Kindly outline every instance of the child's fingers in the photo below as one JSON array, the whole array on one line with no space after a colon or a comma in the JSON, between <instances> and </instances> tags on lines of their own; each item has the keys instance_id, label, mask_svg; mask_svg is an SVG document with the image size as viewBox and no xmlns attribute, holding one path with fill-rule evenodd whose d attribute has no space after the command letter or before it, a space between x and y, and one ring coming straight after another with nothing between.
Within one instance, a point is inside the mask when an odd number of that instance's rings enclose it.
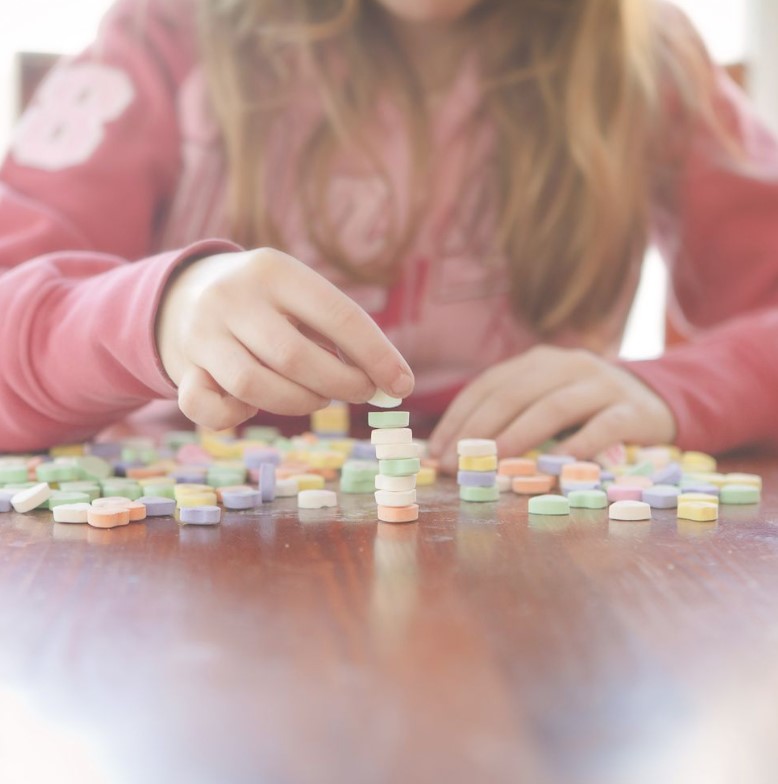
<instances>
[{"instance_id":1,"label":"child's fingers","mask_svg":"<svg viewBox=\"0 0 778 784\"><path fill-rule=\"evenodd\" d=\"M255 408L281 415L303 415L328 405L329 400L263 366L241 343L230 335L230 339L214 340L203 346L196 359L207 370L223 390L237 399Z\"/></svg>"},{"instance_id":2,"label":"child's fingers","mask_svg":"<svg viewBox=\"0 0 778 784\"><path fill-rule=\"evenodd\" d=\"M575 383L555 389L529 406L497 437L498 451L501 455L519 455L541 444L566 429L585 422L609 405L612 399L609 390L595 380Z\"/></svg>"},{"instance_id":3,"label":"child's fingers","mask_svg":"<svg viewBox=\"0 0 778 784\"><path fill-rule=\"evenodd\" d=\"M578 431L559 445L560 451L581 458L589 458L597 454L614 443L630 440L641 441L641 434L647 442L651 441L650 434L643 434L636 432L636 417L634 408L626 402L606 407L593 417Z\"/></svg>"},{"instance_id":4,"label":"child's fingers","mask_svg":"<svg viewBox=\"0 0 778 784\"><path fill-rule=\"evenodd\" d=\"M492 437L506 424L519 415L529 406L555 389L566 384L578 375L576 357L570 352L548 347L536 347L485 372L459 394L444 415L434 432L430 441L430 450L433 455L442 455L454 449L456 440L466 437Z\"/></svg>"},{"instance_id":5,"label":"child's fingers","mask_svg":"<svg viewBox=\"0 0 778 784\"><path fill-rule=\"evenodd\" d=\"M375 385L361 369L343 363L340 359L305 336L284 317L276 313L269 313L263 319L262 330L255 325L240 318L230 325L234 335L248 350L276 373L325 398L342 400L355 403L365 403L375 392Z\"/></svg>"},{"instance_id":6,"label":"child's fingers","mask_svg":"<svg viewBox=\"0 0 778 784\"><path fill-rule=\"evenodd\" d=\"M225 393L208 373L200 367L193 365L184 372L178 387L178 400L179 408L186 417L197 424L216 430L220 430L235 426L255 415L257 409Z\"/></svg>"},{"instance_id":7,"label":"child's fingers","mask_svg":"<svg viewBox=\"0 0 778 784\"><path fill-rule=\"evenodd\" d=\"M298 262L290 270L293 274L281 285L274 286L274 298L283 311L295 317L331 341L360 368L369 376L375 386L388 393L398 397L407 397L412 391L414 382L412 371L402 356L386 337L370 316L358 305L327 280Z\"/></svg>"}]
</instances>

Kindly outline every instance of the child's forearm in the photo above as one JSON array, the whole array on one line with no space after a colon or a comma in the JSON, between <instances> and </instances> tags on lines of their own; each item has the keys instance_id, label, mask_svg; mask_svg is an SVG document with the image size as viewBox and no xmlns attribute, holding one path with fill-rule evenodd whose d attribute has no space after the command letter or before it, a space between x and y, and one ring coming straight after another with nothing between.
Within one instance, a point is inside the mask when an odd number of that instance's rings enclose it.
<instances>
[{"instance_id":1,"label":"child's forearm","mask_svg":"<svg viewBox=\"0 0 778 784\"><path fill-rule=\"evenodd\" d=\"M682 448L716 452L751 444L767 444L778 448L778 307L741 317L704 334L691 343L671 349L662 357L655 360L625 363L628 368L661 395L672 409L678 427L677 442Z\"/></svg>"}]
</instances>

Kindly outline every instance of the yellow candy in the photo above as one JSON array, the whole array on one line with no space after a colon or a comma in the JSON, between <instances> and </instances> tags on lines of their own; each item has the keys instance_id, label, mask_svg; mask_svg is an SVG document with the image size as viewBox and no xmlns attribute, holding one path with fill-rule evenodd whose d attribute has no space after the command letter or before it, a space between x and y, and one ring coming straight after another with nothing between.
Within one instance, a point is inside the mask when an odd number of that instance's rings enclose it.
<instances>
[{"instance_id":1,"label":"yellow candy","mask_svg":"<svg viewBox=\"0 0 778 784\"><path fill-rule=\"evenodd\" d=\"M716 521L718 517L718 504L696 501L685 501L678 504L677 515L678 518L700 522L707 522Z\"/></svg>"},{"instance_id":2,"label":"yellow candy","mask_svg":"<svg viewBox=\"0 0 778 784\"><path fill-rule=\"evenodd\" d=\"M165 476L153 476L155 477L139 478L137 481L139 485L144 488L149 485L161 485L172 486L176 485L175 479L173 477Z\"/></svg>"},{"instance_id":3,"label":"yellow candy","mask_svg":"<svg viewBox=\"0 0 778 784\"><path fill-rule=\"evenodd\" d=\"M683 452L681 459L681 468L685 473L702 472L715 472L717 467L717 463L715 458L705 453L692 451Z\"/></svg>"},{"instance_id":4,"label":"yellow candy","mask_svg":"<svg viewBox=\"0 0 778 784\"><path fill-rule=\"evenodd\" d=\"M497 455L488 455L490 456L468 457L460 457L458 464L460 470L467 471L497 471Z\"/></svg>"},{"instance_id":5,"label":"yellow candy","mask_svg":"<svg viewBox=\"0 0 778 784\"><path fill-rule=\"evenodd\" d=\"M290 477L289 478L297 482L299 491L324 489L325 485L325 480L323 476L315 474L297 474Z\"/></svg>"},{"instance_id":6,"label":"yellow candy","mask_svg":"<svg viewBox=\"0 0 778 784\"><path fill-rule=\"evenodd\" d=\"M639 445L625 445L625 460L627 464L631 465L637 462L638 455L641 448Z\"/></svg>"},{"instance_id":7,"label":"yellow candy","mask_svg":"<svg viewBox=\"0 0 778 784\"><path fill-rule=\"evenodd\" d=\"M437 471L432 466L422 466L416 476L416 486L425 486L434 484L437 478Z\"/></svg>"},{"instance_id":8,"label":"yellow candy","mask_svg":"<svg viewBox=\"0 0 778 784\"><path fill-rule=\"evenodd\" d=\"M181 483L175 485L174 492L174 496L177 501L186 495L205 493L213 493L213 488L208 485L203 484L185 483Z\"/></svg>"},{"instance_id":9,"label":"yellow candy","mask_svg":"<svg viewBox=\"0 0 778 784\"><path fill-rule=\"evenodd\" d=\"M337 469L341 468L347 457L342 452L328 451L322 452L309 452L306 461L311 468L323 469Z\"/></svg>"},{"instance_id":10,"label":"yellow candy","mask_svg":"<svg viewBox=\"0 0 778 784\"><path fill-rule=\"evenodd\" d=\"M683 502L697 502L712 503L718 505L719 501L718 497L710 494L690 492L691 493L682 493L679 495L677 500L679 504Z\"/></svg>"},{"instance_id":11,"label":"yellow candy","mask_svg":"<svg viewBox=\"0 0 778 784\"><path fill-rule=\"evenodd\" d=\"M684 472L684 479L690 479L704 483L713 485L717 487L721 487L725 484L728 483L726 475L720 473L703 471L696 471L692 472Z\"/></svg>"},{"instance_id":12,"label":"yellow candy","mask_svg":"<svg viewBox=\"0 0 778 784\"><path fill-rule=\"evenodd\" d=\"M336 439L329 442L329 446L332 451L343 453L346 457L350 456L353 449L354 439L347 438L343 439Z\"/></svg>"},{"instance_id":13,"label":"yellow candy","mask_svg":"<svg viewBox=\"0 0 778 784\"><path fill-rule=\"evenodd\" d=\"M71 457L82 456L86 454L85 446L82 444L68 444L64 445L59 445L51 448L49 451L50 456L54 458L61 457Z\"/></svg>"},{"instance_id":14,"label":"yellow candy","mask_svg":"<svg viewBox=\"0 0 778 784\"><path fill-rule=\"evenodd\" d=\"M730 473L725 476L725 480L723 484L732 484L754 486L761 489L763 484L761 476L753 474L741 473Z\"/></svg>"},{"instance_id":15,"label":"yellow candy","mask_svg":"<svg viewBox=\"0 0 778 784\"><path fill-rule=\"evenodd\" d=\"M182 507L209 506L215 506L219 502L215 492L206 492L196 492L186 493L176 498L177 506Z\"/></svg>"}]
</instances>

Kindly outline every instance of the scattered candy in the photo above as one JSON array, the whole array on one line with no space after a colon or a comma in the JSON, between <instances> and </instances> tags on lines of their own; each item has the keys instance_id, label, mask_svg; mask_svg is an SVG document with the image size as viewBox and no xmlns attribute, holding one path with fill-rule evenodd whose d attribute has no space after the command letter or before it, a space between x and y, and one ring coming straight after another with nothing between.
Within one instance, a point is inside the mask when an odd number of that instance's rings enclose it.
<instances>
[{"instance_id":1,"label":"scattered candy","mask_svg":"<svg viewBox=\"0 0 778 784\"><path fill-rule=\"evenodd\" d=\"M609 508L609 517L611 520L626 521L642 521L651 519L651 508L648 504L641 501L633 500L620 500L611 504Z\"/></svg>"},{"instance_id":2,"label":"scattered candy","mask_svg":"<svg viewBox=\"0 0 778 784\"><path fill-rule=\"evenodd\" d=\"M298 508L305 509L317 509L335 507L337 506L337 496L334 491L326 490L301 490L297 496L298 502Z\"/></svg>"}]
</instances>

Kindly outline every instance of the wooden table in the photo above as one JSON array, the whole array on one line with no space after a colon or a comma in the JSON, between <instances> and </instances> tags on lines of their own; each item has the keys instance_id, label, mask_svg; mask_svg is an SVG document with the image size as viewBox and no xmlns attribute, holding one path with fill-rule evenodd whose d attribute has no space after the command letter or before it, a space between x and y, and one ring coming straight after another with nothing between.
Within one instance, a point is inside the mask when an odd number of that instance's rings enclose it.
<instances>
[{"instance_id":1,"label":"wooden table","mask_svg":"<svg viewBox=\"0 0 778 784\"><path fill-rule=\"evenodd\" d=\"M255 514L230 513L219 528L180 527L168 518L112 531L53 524L47 514L0 516L0 781L159 782L430 782L546 782L748 784L778 781L778 465L778 461L744 460L726 467L762 473L767 484L761 506L725 507L718 524L676 523L674 511L656 512L653 523L609 523L602 512L578 511L565 518L527 518L526 501L510 494L496 504L460 504L449 481L419 492L424 515L417 526L376 526L370 496L343 497L340 509L299 515L293 500L282 500Z\"/></svg>"}]
</instances>

